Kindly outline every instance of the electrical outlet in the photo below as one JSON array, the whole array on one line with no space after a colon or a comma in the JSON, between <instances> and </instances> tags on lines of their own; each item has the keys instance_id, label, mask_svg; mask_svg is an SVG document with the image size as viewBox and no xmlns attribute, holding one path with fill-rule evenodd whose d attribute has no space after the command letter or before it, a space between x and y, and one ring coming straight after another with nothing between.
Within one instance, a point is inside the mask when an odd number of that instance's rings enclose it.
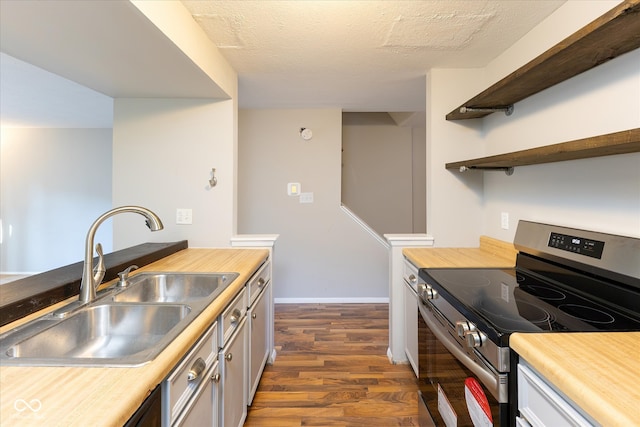
<instances>
[{"instance_id":1,"label":"electrical outlet","mask_svg":"<svg viewBox=\"0 0 640 427\"><path fill-rule=\"evenodd\" d=\"M313 203L314 201L314 196L313 192L307 192L303 193L300 193L299 202L300 203Z\"/></svg>"},{"instance_id":2,"label":"electrical outlet","mask_svg":"<svg viewBox=\"0 0 640 427\"><path fill-rule=\"evenodd\" d=\"M509 213L507 212L502 212L501 215L501 228L505 230L508 230L509 228Z\"/></svg>"},{"instance_id":3,"label":"electrical outlet","mask_svg":"<svg viewBox=\"0 0 640 427\"><path fill-rule=\"evenodd\" d=\"M192 209L178 208L176 212L176 224L192 224Z\"/></svg>"}]
</instances>

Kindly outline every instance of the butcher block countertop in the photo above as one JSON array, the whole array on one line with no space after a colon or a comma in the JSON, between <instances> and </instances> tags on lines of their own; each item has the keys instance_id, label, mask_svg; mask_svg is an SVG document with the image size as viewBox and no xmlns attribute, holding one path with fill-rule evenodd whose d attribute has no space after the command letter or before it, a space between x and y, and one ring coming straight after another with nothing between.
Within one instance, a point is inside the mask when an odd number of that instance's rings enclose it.
<instances>
[{"instance_id":1,"label":"butcher block countertop","mask_svg":"<svg viewBox=\"0 0 640 427\"><path fill-rule=\"evenodd\" d=\"M239 276L162 352L151 362L139 367L113 367L109 368L81 367L26 367L0 366L0 423L3 427L39 425L54 426L112 426L124 424L135 412L145 399L169 373L258 268L267 259L269 252L265 249L185 249L132 272L131 276L146 271L217 272L238 272ZM26 318L3 327L0 332L5 332L30 318ZM59 307L62 303L29 317L33 318ZM29 403L32 409L27 409L21 402Z\"/></svg>"},{"instance_id":2,"label":"butcher block countertop","mask_svg":"<svg viewBox=\"0 0 640 427\"><path fill-rule=\"evenodd\" d=\"M640 426L640 332L616 333L591 333L516 333L510 337L510 346L537 371L583 410L603 426L618 426L623 427Z\"/></svg>"},{"instance_id":3,"label":"butcher block countertop","mask_svg":"<svg viewBox=\"0 0 640 427\"><path fill-rule=\"evenodd\" d=\"M403 249L403 255L418 268L482 268L486 267L491 268L510 268L515 266L517 252L512 243L505 242L485 236L480 236L480 246L477 248L435 248L431 247L423 248L407 248Z\"/></svg>"}]
</instances>

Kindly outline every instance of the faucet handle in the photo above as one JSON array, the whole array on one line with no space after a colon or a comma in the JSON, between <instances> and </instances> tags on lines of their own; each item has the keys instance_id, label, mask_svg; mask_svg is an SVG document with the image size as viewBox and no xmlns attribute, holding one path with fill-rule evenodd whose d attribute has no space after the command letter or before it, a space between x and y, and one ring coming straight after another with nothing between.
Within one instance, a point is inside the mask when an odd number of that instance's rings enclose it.
<instances>
[{"instance_id":1,"label":"faucet handle","mask_svg":"<svg viewBox=\"0 0 640 427\"><path fill-rule=\"evenodd\" d=\"M96 252L98 255L98 263L94 270L94 281L96 290L100 284L105 276L106 270L103 253L102 246L99 242L95 247Z\"/></svg>"},{"instance_id":2,"label":"faucet handle","mask_svg":"<svg viewBox=\"0 0 640 427\"><path fill-rule=\"evenodd\" d=\"M140 268L136 265L132 265L128 267L123 271L119 273L118 272L119 280L116 286L124 288L128 286L128 277L131 271Z\"/></svg>"}]
</instances>

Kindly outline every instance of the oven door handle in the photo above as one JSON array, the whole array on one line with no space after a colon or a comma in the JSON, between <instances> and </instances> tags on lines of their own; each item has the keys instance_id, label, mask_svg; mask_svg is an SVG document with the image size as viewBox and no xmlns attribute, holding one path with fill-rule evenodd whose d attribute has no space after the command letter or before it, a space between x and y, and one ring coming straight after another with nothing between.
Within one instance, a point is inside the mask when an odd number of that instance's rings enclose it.
<instances>
[{"instance_id":1,"label":"oven door handle","mask_svg":"<svg viewBox=\"0 0 640 427\"><path fill-rule=\"evenodd\" d=\"M459 348L457 342L452 342L450 338L441 330L431 316L424 307L420 307L420 313L429 328L436 337L453 355L457 359L467 367L487 388L500 403L504 403L508 401L508 396L506 392L500 393L499 386L499 381L497 376L487 371ZM420 301L421 305L425 305L425 301ZM434 311L438 309L431 307Z\"/></svg>"}]
</instances>

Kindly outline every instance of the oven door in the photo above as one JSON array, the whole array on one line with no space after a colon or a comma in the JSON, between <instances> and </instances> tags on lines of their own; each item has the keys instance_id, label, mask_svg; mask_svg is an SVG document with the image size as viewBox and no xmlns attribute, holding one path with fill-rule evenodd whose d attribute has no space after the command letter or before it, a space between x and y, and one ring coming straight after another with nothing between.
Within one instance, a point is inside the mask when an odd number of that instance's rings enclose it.
<instances>
[{"instance_id":1,"label":"oven door","mask_svg":"<svg viewBox=\"0 0 640 427\"><path fill-rule=\"evenodd\" d=\"M455 328L429 303L418 298L419 313L418 320L419 380L421 397L437 427L450 427L509 426L509 413L508 394L502 398L501 404L494 394L499 397L507 387L508 374L500 374L474 360L466 353L457 339Z\"/></svg>"}]
</instances>

